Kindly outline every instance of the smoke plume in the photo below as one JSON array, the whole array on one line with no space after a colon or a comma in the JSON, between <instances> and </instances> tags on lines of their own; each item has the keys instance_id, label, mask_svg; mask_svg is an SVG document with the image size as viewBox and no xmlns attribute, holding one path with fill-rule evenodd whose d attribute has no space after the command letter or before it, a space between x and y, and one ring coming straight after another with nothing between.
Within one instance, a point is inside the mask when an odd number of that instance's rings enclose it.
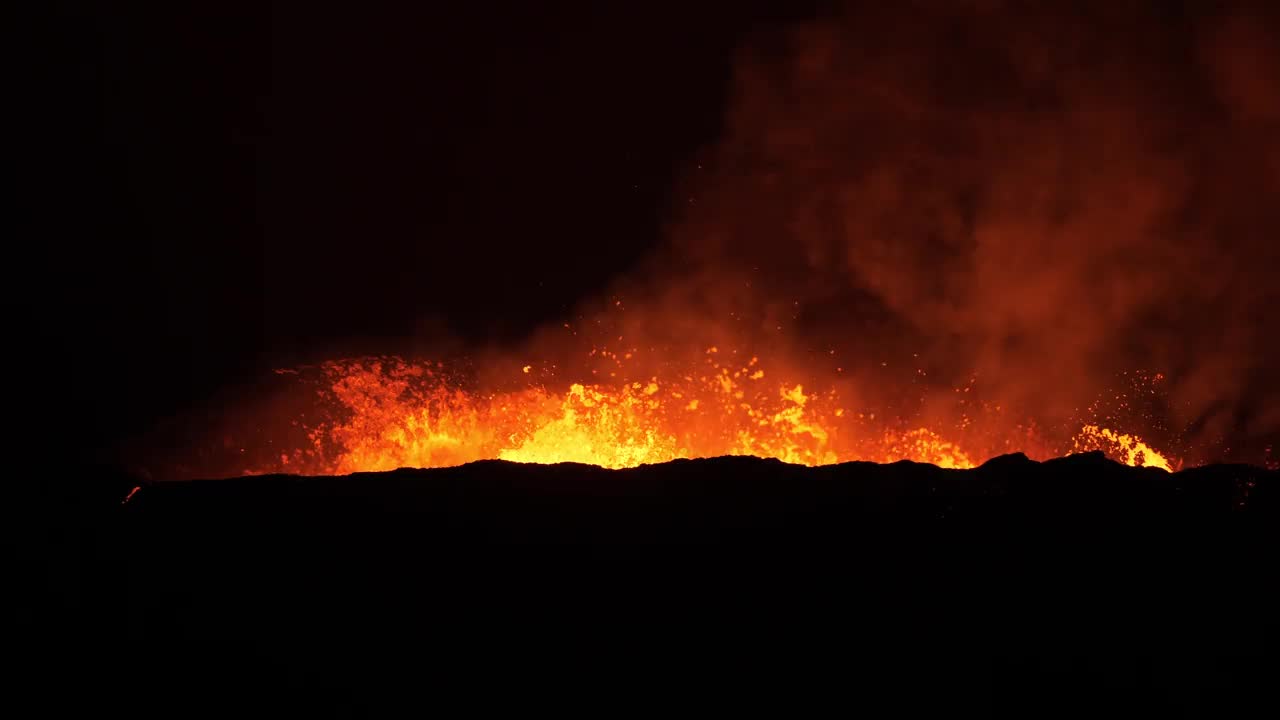
<instances>
[{"instance_id":1,"label":"smoke plume","mask_svg":"<svg viewBox=\"0 0 1280 720\"><path fill-rule=\"evenodd\" d=\"M1280 57L1274 13L1107 2L1085 7L996 2L871 4L763 38L741 50L720 140L688 172L663 251L617 291L630 302L626 333L659 346L707 329L803 355L839 347L851 369L910 354L948 368L951 375L977 374L999 401L1049 417L1063 416L1114 384L1117 375L1139 369L1164 373L1170 413L1192 433L1261 436L1280 426L1276 307L1280 297Z\"/></svg>"}]
</instances>

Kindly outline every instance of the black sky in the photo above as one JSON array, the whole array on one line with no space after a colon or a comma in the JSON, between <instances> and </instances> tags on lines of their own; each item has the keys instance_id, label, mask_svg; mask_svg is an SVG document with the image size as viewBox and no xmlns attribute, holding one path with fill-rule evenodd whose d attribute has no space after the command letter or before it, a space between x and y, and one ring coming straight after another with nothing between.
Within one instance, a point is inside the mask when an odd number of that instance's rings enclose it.
<instances>
[{"instance_id":1,"label":"black sky","mask_svg":"<svg viewBox=\"0 0 1280 720\"><path fill-rule=\"evenodd\" d=\"M658 241L673 188L698 150L713 142L720 126L734 48L774 24L813 13L804 3L734 3L731 9L689 3L567 3L339 5L222 2L136 5L62 3L29 24L35 41L24 70L21 203L34 220L22 244L28 259L10 266L20 329L35 332L25 366L41 379L18 389L32 396L35 426L73 425L77 443L55 442L58 451L103 449L163 417L205 402L219 390L278 367L335 354L403 351L456 341L470 345L512 342L607 286Z\"/></svg>"},{"instance_id":2,"label":"black sky","mask_svg":"<svg viewBox=\"0 0 1280 720\"><path fill-rule=\"evenodd\" d=\"M1067 7L992 3L860 5L835 12L823 2L391 4L255 3L90 3L67 0L44 5L14 26L26 31L10 93L21 227L8 244L11 391L40 451L30 457L100 456L168 418L212 412L276 368L371 352L436 357L514 347L626 279L698 326L718 311L725 266L736 264L781 284L787 293L760 290L765 305L804 295L808 314L827 301L836 334L846 335L851 297L861 298L888 329L881 340L912 354L929 338L952 367L994 369L1008 387L1024 376L1034 404L1044 407L1040 356L1005 353L1007 335L1035 337L1062 374L1060 405L1074 407L1116 371L1166 365L1192 420L1215 413L1233 423L1274 429L1274 414L1259 410L1274 397L1271 282L1275 124L1274 10L1249 3L1084 3ZM1099 301L1093 312L1054 314L1073 303L1040 303L1049 315L1021 325L1028 304L998 281L934 304L913 302L942 287L937 273L973 264L913 262L904 248L928 253L931 234L917 232L923 202L973 220L978 191L1053 189L1065 200L1144 202L1131 188L1161 188L1182 213L1150 221L1133 206L1066 241L1023 244L1032 277L1061 268L1057 248L1091 272L1027 286ZM1054 96L1073 109L1105 97L1147 129L1127 136L1127 125L1070 125L1090 113L1054 113L1051 123L1016 123L1026 151L1008 152L1013 136L973 120L1004 97L1020 119ZM914 194L882 196L860 178L901 173L923 139L963 137L969 164L936 152L938 172ZM1110 261L1112 236L1156 259L1143 285ZM926 311L971 308L969 347L999 350L956 359L955 325ZM1146 342L1112 360L1131 337L1099 287L1116 289ZM1063 159L1086 183L1041 174L1034 162L1070 147ZM817 16L795 51L780 26ZM1055 237L1059 219L1044 215L1042 231L1003 236ZM977 235L967 226L947 227L962 249ZM653 253L664 237L692 254ZM1036 77L1042 55L1056 59L1058 70ZM693 285L682 287L666 273L677 264ZM835 224L806 215L826 202ZM686 206L677 188L693 188L699 203ZM980 226L1003 228L999 207ZM871 237L895 243L880 256ZM1099 318L1092 335L1076 318Z\"/></svg>"}]
</instances>

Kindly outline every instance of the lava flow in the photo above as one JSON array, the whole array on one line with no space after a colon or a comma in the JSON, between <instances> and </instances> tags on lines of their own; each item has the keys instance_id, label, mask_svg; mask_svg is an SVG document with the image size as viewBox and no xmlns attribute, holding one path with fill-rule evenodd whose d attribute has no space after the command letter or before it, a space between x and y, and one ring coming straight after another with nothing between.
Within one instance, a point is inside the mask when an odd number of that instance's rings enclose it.
<instances>
[{"instance_id":1,"label":"lava flow","mask_svg":"<svg viewBox=\"0 0 1280 720\"><path fill-rule=\"evenodd\" d=\"M632 377L615 373L607 382L571 382L562 390L539 382L531 364L515 371L514 388L490 392L467 390L440 365L379 358L324 363L318 395L331 411L308 427L305 447L296 447L246 471L328 474L391 470L401 467L446 467L489 458L534 463L576 462L619 469L683 458L747 455L812 466L854 461L891 462L906 460L967 469L995 455L1019 450L1040 458L1096 448L1129 465L1175 469L1179 464L1132 435L1088 424L1058 439L1032 425L1012 423L1000 412L972 410L940 425L917 415L886 416L860 407L834 390L815 389L786 377L773 377L757 357L707 348L701 361L678 372ZM619 363L624 359L604 351L594 351Z\"/></svg>"}]
</instances>

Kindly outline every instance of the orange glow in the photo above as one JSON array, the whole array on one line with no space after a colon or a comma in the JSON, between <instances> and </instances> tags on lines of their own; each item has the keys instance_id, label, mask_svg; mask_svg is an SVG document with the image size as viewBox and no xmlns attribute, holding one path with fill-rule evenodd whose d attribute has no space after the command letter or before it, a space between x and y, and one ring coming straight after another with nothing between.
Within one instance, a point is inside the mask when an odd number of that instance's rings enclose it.
<instances>
[{"instance_id":1,"label":"orange glow","mask_svg":"<svg viewBox=\"0 0 1280 720\"><path fill-rule=\"evenodd\" d=\"M1134 467L1156 467L1170 472L1174 469L1169 459L1149 446L1139 438L1133 435L1116 433L1112 430L1094 425L1087 425L1082 428L1075 441L1074 449L1078 451L1099 449L1114 459Z\"/></svg>"},{"instance_id":2,"label":"orange glow","mask_svg":"<svg viewBox=\"0 0 1280 720\"><path fill-rule=\"evenodd\" d=\"M736 353L711 346L700 362L664 377L630 378L623 366L633 355L592 351L592 355L616 362L608 382L572 382L562 389L542 384L530 365L514 366L509 388L487 392L465 389L435 365L381 358L326 363L321 395L335 407L328 419L309 428L310 445L279 456L280 466L254 468L253 472L287 471L314 474L343 474L411 467L448 467L488 458L533 463L577 462L614 469L685 458L748 455L811 466L854 461L891 462L909 460L954 469L971 468L993 455L1018 450L1042 458L1074 451L1100 449L1117 461L1171 470L1178 464L1136 437L1090 424L1077 431L1067 445L1053 446L1020 426L1003 436L966 416L956 422L929 425L917 417L889 419L865 412L833 390L813 390L808 385L772 379L783 374L765 370L754 356L742 362Z\"/></svg>"},{"instance_id":3,"label":"orange glow","mask_svg":"<svg viewBox=\"0 0 1280 720\"><path fill-rule=\"evenodd\" d=\"M722 112L690 167L676 168L657 216L628 200L606 224L577 217L579 199L567 191L513 234L485 222L451 236L416 238L403 227L411 258L430 257L431 243L484 242L488 253L520 252L496 265L447 268L474 278L465 297L436 298L425 273L413 306L425 312L421 336L380 338L379 351L436 352L466 360L447 365L371 357L289 370L290 389L252 384L242 413L221 399L177 422L163 421L143 453L163 478L279 471L314 474L450 465L485 459L629 466L681 458L746 454L804 464L912 460L962 469L1014 451L1038 460L1097 449L1119 462L1168 470L1221 461L1280 466L1280 334L1277 330L1280 254L1280 57L1266 32L1271 19L1248 8L1173 18L1157 3L1109 3L1096 23L1069 3L851 3L748 35L728 54ZM544 280L562 285L543 297L514 295L546 267L563 268ZM324 348L370 347L368 333L335 330ZM527 326L505 308L524 301L547 324ZM405 305L369 328L408 328ZM309 331L280 340L281 358L317 348L289 347ZM506 268L534 274L502 288ZM1135 35L1126 28L1175 27L1177 32ZM530 249L538 264L508 266ZM603 252L615 242L637 243L622 252Z\"/></svg>"}]
</instances>

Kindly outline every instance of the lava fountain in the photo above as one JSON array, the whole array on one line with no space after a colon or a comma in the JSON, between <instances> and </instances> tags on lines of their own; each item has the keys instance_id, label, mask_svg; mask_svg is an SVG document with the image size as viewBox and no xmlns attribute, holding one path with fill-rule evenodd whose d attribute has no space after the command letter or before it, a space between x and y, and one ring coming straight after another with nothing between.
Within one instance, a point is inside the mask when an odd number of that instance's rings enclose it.
<instances>
[{"instance_id":1,"label":"lava fountain","mask_svg":"<svg viewBox=\"0 0 1280 720\"><path fill-rule=\"evenodd\" d=\"M338 474L412 467L448 467L489 458L534 463L578 462L616 469L686 458L747 455L812 466L854 461L891 462L906 460L957 469L968 468L1002 452L1023 451L1034 457L1049 457L1076 451L1099 450L1128 465L1176 469L1181 461L1146 444L1140 437L1086 422L1071 432L1012 421L1002 408L972 402L970 388L957 388L951 415L876 411L828 386L808 385L787 373L774 374L759 357L713 346L704 349L700 363L665 365L664 372L628 373L638 353L594 349L588 355L614 369L589 382L549 383L546 370L527 363L512 372L506 387L484 389L457 378L443 363L415 363L392 357L343 360L282 374L314 387L310 424L291 421L305 431L306 441L269 457L262 456L240 468L242 474L272 473Z\"/></svg>"}]
</instances>

